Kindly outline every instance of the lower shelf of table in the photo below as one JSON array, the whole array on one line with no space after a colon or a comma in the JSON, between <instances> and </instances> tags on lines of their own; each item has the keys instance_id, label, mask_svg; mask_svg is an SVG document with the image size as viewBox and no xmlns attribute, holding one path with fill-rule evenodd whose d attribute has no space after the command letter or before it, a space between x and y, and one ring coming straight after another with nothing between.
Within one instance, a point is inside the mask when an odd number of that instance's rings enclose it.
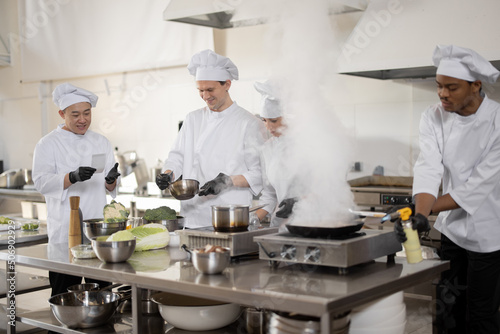
<instances>
[{"instance_id":1,"label":"lower shelf of table","mask_svg":"<svg viewBox=\"0 0 500 334\"><path fill-rule=\"evenodd\" d=\"M16 318L19 322L29 325L48 330L68 334L84 333L89 334L119 334L132 333L133 329L132 324L132 317L130 313L116 314L109 320L108 324L93 328L83 329L70 329L61 325L55 317L50 309L44 309L42 310L34 311L18 314ZM160 315L142 315L142 328L138 333L151 334L173 334L177 333L190 334L195 332L179 330L166 323ZM235 323L218 330L213 330L209 331L210 334L245 333L243 320L241 316Z\"/></svg>"}]
</instances>

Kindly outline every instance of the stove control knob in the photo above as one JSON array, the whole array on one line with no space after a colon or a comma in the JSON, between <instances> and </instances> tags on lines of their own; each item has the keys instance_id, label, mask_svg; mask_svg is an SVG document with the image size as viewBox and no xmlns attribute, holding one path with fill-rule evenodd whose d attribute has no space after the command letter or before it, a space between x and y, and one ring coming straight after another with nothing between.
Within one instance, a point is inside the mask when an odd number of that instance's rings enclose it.
<instances>
[{"instance_id":1,"label":"stove control knob","mask_svg":"<svg viewBox=\"0 0 500 334\"><path fill-rule=\"evenodd\" d=\"M315 263L319 262L321 254L320 248L316 247L307 247L306 252L305 250L304 258L306 262L311 262Z\"/></svg>"},{"instance_id":2,"label":"stove control knob","mask_svg":"<svg viewBox=\"0 0 500 334\"><path fill-rule=\"evenodd\" d=\"M291 245L283 245L281 252L281 256L283 260L284 259L290 260L295 259L297 250L295 246Z\"/></svg>"}]
</instances>

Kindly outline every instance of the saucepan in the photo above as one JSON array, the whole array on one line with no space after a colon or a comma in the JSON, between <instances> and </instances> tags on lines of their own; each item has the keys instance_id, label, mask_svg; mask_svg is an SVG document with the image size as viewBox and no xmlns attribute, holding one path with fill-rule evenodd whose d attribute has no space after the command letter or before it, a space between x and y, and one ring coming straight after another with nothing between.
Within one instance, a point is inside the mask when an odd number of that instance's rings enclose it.
<instances>
[{"instance_id":1,"label":"saucepan","mask_svg":"<svg viewBox=\"0 0 500 334\"><path fill-rule=\"evenodd\" d=\"M212 205L212 224L216 232L236 232L247 231L249 224L249 213L264 207L266 205L261 205L250 208L250 205Z\"/></svg>"}]
</instances>

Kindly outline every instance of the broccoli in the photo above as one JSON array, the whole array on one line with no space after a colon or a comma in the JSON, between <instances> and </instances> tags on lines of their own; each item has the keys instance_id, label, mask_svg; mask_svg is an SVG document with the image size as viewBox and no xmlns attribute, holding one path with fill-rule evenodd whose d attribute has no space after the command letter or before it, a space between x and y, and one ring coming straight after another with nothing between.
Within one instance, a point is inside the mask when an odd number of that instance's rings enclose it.
<instances>
[{"instance_id":1,"label":"broccoli","mask_svg":"<svg viewBox=\"0 0 500 334\"><path fill-rule=\"evenodd\" d=\"M155 220L163 220L176 219L177 215L176 211L166 206L161 206L161 207L153 209L147 209L144 214L143 219L150 221Z\"/></svg>"},{"instance_id":2,"label":"broccoli","mask_svg":"<svg viewBox=\"0 0 500 334\"><path fill-rule=\"evenodd\" d=\"M7 217L3 216L0 216L0 224L8 224L11 219Z\"/></svg>"},{"instance_id":3,"label":"broccoli","mask_svg":"<svg viewBox=\"0 0 500 334\"><path fill-rule=\"evenodd\" d=\"M106 205L105 206L103 210L104 220L105 223L109 223L120 222L126 221L130 213L125 207L125 206L120 203L113 200L112 200L110 204Z\"/></svg>"}]
</instances>

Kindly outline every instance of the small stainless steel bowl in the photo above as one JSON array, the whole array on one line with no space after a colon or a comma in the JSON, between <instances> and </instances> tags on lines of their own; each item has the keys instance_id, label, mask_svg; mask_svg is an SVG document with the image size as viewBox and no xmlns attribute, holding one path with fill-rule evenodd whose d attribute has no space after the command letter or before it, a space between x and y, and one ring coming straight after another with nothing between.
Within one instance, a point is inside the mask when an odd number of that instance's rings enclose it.
<instances>
[{"instance_id":1,"label":"small stainless steel bowl","mask_svg":"<svg viewBox=\"0 0 500 334\"><path fill-rule=\"evenodd\" d=\"M99 284L97 283L82 283L84 284L79 284L73 285L67 288L68 292L90 291L95 291L99 289Z\"/></svg>"},{"instance_id":2,"label":"small stainless steel bowl","mask_svg":"<svg viewBox=\"0 0 500 334\"><path fill-rule=\"evenodd\" d=\"M91 219L83 221L83 229L84 233L87 237L90 240L97 237L106 235L108 236L118 231L126 229L127 224L127 220L121 221L123 222L106 223L101 219Z\"/></svg>"},{"instance_id":3,"label":"small stainless steel bowl","mask_svg":"<svg viewBox=\"0 0 500 334\"><path fill-rule=\"evenodd\" d=\"M176 181L169 185L170 192L173 197L179 200L187 200L193 198L199 191L199 183L197 180L189 179L183 179Z\"/></svg>"},{"instance_id":4,"label":"small stainless steel bowl","mask_svg":"<svg viewBox=\"0 0 500 334\"><path fill-rule=\"evenodd\" d=\"M219 274L229 265L230 261L230 252L229 248L223 248L225 252L213 252L203 253L199 251L204 249L202 248L191 251L191 257L194 268L199 272L205 274Z\"/></svg>"},{"instance_id":5,"label":"small stainless steel bowl","mask_svg":"<svg viewBox=\"0 0 500 334\"><path fill-rule=\"evenodd\" d=\"M121 241L105 241L110 236L101 236L91 240L92 247L97 256L100 260L104 262L111 263L123 262L129 259L133 253L135 249L136 243L136 239Z\"/></svg>"},{"instance_id":6,"label":"small stainless steel bowl","mask_svg":"<svg viewBox=\"0 0 500 334\"><path fill-rule=\"evenodd\" d=\"M174 231L183 229L184 225L185 218L182 216L177 216L177 218L176 219L158 220L145 220L146 223L154 223L161 224L167 228L169 232L174 232Z\"/></svg>"},{"instance_id":7,"label":"small stainless steel bowl","mask_svg":"<svg viewBox=\"0 0 500 334\"><path fill-rule=\"evenodd\" d=\"M119 294L108 291L82 291L78 292L69 292L56 295L50 298L48 301L54 314L58 321L70 328L90 328L99 326L105 324L111 317L115 311L121 298Z\"/></svg>"}]
</instances>

